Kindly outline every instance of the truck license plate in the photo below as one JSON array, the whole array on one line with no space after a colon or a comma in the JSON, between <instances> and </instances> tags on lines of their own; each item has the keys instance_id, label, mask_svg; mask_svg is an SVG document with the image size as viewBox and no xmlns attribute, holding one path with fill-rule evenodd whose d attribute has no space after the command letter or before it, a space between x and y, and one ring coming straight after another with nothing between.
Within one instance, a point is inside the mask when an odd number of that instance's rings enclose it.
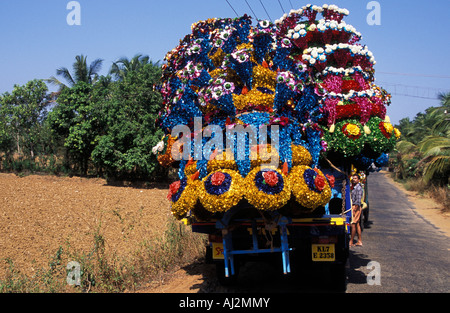
<instances>
[{"instance_id":1,"label":"truck license plate","mask_svg":"<svg viewBox=\"0 0 450 313\"><path fill-rule=\"evenodd\" d=\"M312 260L315 261L335 261L335 245L333 244L312 244Z\"/></svg>"},{"instance_id":2,"label":"truck license plate","mask_svg":"<svg viewBox=\"0 0 450 313\"><path fill-rule=\"evenodd\" d=\"M212 242L212 255L213 259L224 259L223 248L223 243Z\"/></svg>"}]
</instances>

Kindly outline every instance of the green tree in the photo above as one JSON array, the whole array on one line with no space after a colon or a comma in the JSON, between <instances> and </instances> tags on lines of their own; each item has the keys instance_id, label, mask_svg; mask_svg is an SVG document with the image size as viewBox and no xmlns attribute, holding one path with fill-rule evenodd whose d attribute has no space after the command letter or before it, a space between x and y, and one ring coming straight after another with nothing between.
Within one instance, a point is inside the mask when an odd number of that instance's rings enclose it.
<instances>
[{"instance_id":1,"label":"green tree","mask_svg":"<svg viewBox=\"0 0 450 313\"><path fill-rule=\"evenodd\" d=\"M88 83L82 81L77 83L71 88L64 88L58 97L58 103L49 114L48 119L49 126L53 131L64 143L66 150L65 163L68 167L72 162L76 168L85 176L88 172L88 167L91 154L97 143L97 138L102 132L104 128L104 113L99 105L98 99L103 96L107 92L104 86L100 84L98 88Z\"/></svg>"},{"instance_id":2,"label":"green tree","mask_svg":"<svg viewBox=\"0 0 450 313\"><path fill-rule=\"evenodd\" d=\"M151 63L149 56L145 55L137 54L131 60L125 57L120 58L118 61L114 62L110 70L111 75L118 80L122 80L126 77L129 72L134 71L139 71L148 64ZM158 66L158 61L154 66Z\"/></svg>"},{"instance_id":3,"label":"green tree","mask_svg":"<svg viewBox=\"0 0 450 313\"><path fill-rule=\"evenodd\" d=\"M66 80L67 84L60 81L60 80L53 76L46 80L47 82L59 87L59 91L61 91L65 88L74 86L79 82L83 82L89 84L94 84L98 80L103 61L102 59L95 59L88 67L87 61L87 57L82 55L77 55L73 64L73 74L65 67L58 68L56 72L57 76L60 76Z\"/></svg>"},{"instance_id":4,"label":"green tree","mask_svg":"<svg viewBox=\"0 0 450 313\"><path fill-rule=\"evenodd\" d=\"M0 101L2 104L2 113L0 131L9 134L3 139L7 141L1 145L9 145L9 140L14 140L18 155L24 155L34 160L36 153L37 145L44 126L44 122L46 115L46 109L49 103L48 89L43 80L33 80L22 86L16 85L11 93L7 92L2 95Z\"/></svg>"},{"instance_id":5,"label":"green tree","mask_svg":"<svg viewBox=\"0 0 450 313\"><path fill-rule=\"evenodd\" d=\"M4 159L10 159L13 153L14 149L14 139L12 135L9 109L7 105L2 104L2 99L0 96L0 162Z\"/></svg>"},{"instance_id":6,"label":"green tree","mask_svg":"<svg viewBox=\"0 0 450 313\"><path fill-rule=\"evenodd\" d=\"M450 183L449 179L450 173L450 93L438 95L441 101L441 105L437 107L431 107L425 110L425 113L418 113L412 122L407 118L400 120L398 127L402 134L402 141L398 142L396 146L397 156L397 170L402 178L413 176L421 175L426 183L434 182L441 185Z\"/></svg>"},{"instance_id":7,"label":"green tree","mask_svg":"<svg viewBox=\"0 0 450 313\"><path fill-rule=\"evenodd\" d=\"M152 88L159 81L161 74L161 68L150 62L135 70L127 70L121 80L115 82L112 86L110 96L104 98L102 102L106 120L105 133L98 138L98 143L92 153L92 159L95 165L104 169L108 177L123 177L147 179L158 169L158 163L151 151L152 147L161 139L163 133L154 126L162 101L159 93Z\"/></svg>"}]
</instances>

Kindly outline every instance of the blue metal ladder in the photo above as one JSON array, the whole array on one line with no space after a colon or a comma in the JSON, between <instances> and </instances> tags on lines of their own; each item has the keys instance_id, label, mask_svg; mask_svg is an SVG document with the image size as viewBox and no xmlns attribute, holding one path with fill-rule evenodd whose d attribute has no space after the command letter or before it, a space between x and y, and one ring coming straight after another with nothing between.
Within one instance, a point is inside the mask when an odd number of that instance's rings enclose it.
<instances>
[{"instance_id":1,"label":"blue metal ladder","mask_svg":"<svg viewBox=\"0 0 450 313\"><path fill-rule=\"evenodd\" d=\"M235 275L234 259L234 255L243 254L251 254L266 253L281 252L283 269L284 274L287 274L291 272L290 265L289 252L293 248L289 248L287 226L291 221L289 218L282 216L278 219L277 225L280 229L281 246L279 247L268 249L261 249L258 247L257 228L257 222L263 219L236 219L235 222L247 222L251 221L252 231L252 241L253 245L252 249L246 250L234 250L232 243L232 231L228 231L228 227L233 213L232 211L228 211L221 220L216 222L216 229L222 229L224 262L225 268L225 277L230 277L230 275Z\"/></svg>"}]
</instances>

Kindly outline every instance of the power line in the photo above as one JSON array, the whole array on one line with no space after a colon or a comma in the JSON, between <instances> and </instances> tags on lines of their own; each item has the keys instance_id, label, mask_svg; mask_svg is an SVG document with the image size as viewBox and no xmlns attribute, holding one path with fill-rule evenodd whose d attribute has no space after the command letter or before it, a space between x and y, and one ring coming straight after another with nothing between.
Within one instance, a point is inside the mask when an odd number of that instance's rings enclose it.
<instances>
[{"instance_id":1,"label":"power line","mask_svg":"<svg viewBox=\"0 0 450 313\"><path fill-rule=\"evenodd\" d=\"M280 1L281 0L278 0L278 2L281 8L283 13L285 13L285 11Z\"/></svg>"},{"instance_id":2,"label":"power line","mask_svg":"<svg viewBox=\"0 0 450 313\"><path fill-rule=\"evenodd\" d=\"M291 6L292 9L294 9L293 5L292 4L291 0L289 0L289 2Z\"/></svg>"},{"instance_id":3,"label":"power line","mask_svg":"<svg viewBox=\"0 0 450 313\"><path fill-rule=\"evenodd\" d=\"M403 96L415 98L431 100L438 100L438 98L436 97L425 97L412 95L400 93L394 93L394 95L399 96Z\"/></svg>"},{"instance_id":4,"label":"power line","mask_svg":"<svg viewBox=\"0 0 450 313\"><path fill-rule=\"evenodd\" d=\"M264 5L261 0L259 0L259 1L264 9L264 10L269 18L269 19L272 23L272 20L269 15Z\"/></svg>"},{"instance_id":5,"label":"power line","mask_svg":"<svg viewBox=\"0 0 450 313\"><path fill-rule=\"evenodd\" d=\"M407 76L427 77L450 79L450 76L438 75L417 74L415 73L407 73L389 72L385 72L377 71L377 73L382 74L394 75Z\"/></svg>"},{"instance_id":6,"label":"power line","mask_svg":"<svg viewBox=\"0 0 450 313\"><path fill-rule=\"evenodd\" d=\"M419 86L413 86L401 84L384 82L377 81L377 84L381 85L388 86L388 92L394 95L411 97L416 98L432 100L437 100L437 94L445 92L444 89Z\"/></svg>"},{"instance_id":7,"label":"power line","mask_svg":"<svg viewBox=\"0 0 450 313\"><path fill-rule=\"evenodd\" d=\"M257 19L255 20L259 20L256 15L255 13L247 1L248 0L245 0L245 1L247 5L250 9L253 14L253 16Z\"/></svg>"},{"instance_id":8,"label":"power line","mask_svg":"<svg viewBox=\"0 0 450 313\"><path fill-rule=\"evenodd\" d=\"M233 10L237 17L239 17L238 13L237 13L233 7L229 2L228 0L226 0L226 1L231 8Z\"/></svg>"}]
</instances>

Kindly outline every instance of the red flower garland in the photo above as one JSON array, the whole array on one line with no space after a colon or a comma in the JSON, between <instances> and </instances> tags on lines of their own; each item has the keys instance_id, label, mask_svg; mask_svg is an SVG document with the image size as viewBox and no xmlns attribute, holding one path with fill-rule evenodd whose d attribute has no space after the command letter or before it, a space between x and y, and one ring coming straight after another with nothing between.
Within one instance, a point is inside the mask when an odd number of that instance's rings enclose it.
<instances>
[{"instance_id":1,"label":"red flower garland","mask_svg":"<svg viewBox=\"0 0 450 313\"><path fill-rule=\"evenodd\" d=\"M320 175L317 175L314 181L314 183L316 187L319 191L322 191L325 187L325 180L324 176Z\"/></svg>"},{"instance_id":2,"label":"red flower garland","mask_svg":"<svg viewBox=\"0 0 450 313\"><path fill-rule=\"evenodd\" d=\"M389 139L390 137L391 139L392 133L390 134L387 132L384 126L384 122L382 122L384 121L380 122L378 126L381 132L385 137Z\"/></svg>"},{"instance_id":3,"label":"red flower garland","mask_svg":"<svg viewBox=\"0 0 450 313\"><path fill-rule=\"evenodd\" d=\"M326 176L329 182L331 188L334 188L335 182L335 177L332 175L326 174Z\"/></svg>"},{"instance_id":4,"label":"red flower garland","mask_svg":"<svg viewBox=\"0 0 450 313\"><path fill-rule=\"evenodd\" d=\"M265 171L267 172L263 172L263 175L265 183L272 187L276 186L278 183L278 175L273 171Z\"/></svg>"},{"instance_id":5,"label":"red flower garland","mask_svg":"<svg viewBox=\"0 0 450 313\"><path fill-rule=\"evenodd\" d=\"M221 185L225 179L225 175L221 172L215 172L211 177L211 181L212 185L217 186Z\"/></svg>"},{"instance_id":6,"label":"red flower garland","mask_svg":"<svg viewBox=\"0 0 450 313\"><path fill-rule=\"evenodd\" d=\"M177 181L173 183L169 186L169 192L167 196L167 200L168 199L170 200L173 195L179 190L180 186L180 181Z\"/></svg>"}]
</instances>

